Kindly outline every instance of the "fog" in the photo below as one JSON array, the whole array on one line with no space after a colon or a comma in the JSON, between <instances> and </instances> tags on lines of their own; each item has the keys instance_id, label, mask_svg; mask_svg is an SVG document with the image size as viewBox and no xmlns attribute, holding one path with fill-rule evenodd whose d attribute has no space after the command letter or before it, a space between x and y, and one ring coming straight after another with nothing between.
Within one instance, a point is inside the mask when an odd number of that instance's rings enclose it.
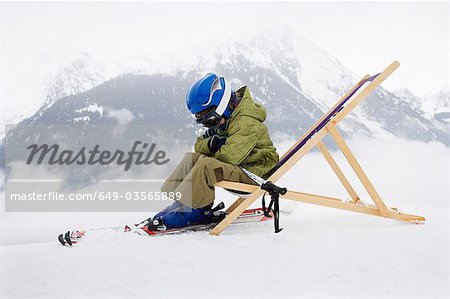
<instances>
[{"instance_id":1,"label":"fog","mask_svg":"<svg viewBox=\"0 0 450 299\"><path fill-rule=\"evenodd\" d=\"M384 201L391 207L396 207L405 212L420 215L424 210L435 209L445 209L449 207L450 195L449 189L450 183L450 149L438 143L423 143L392 138L382 139L357 138L348 141L349 146ZM138 222L153 215L153 212L131 213L18 213L6 213L0 212L1 244L19 244L54 241L57 235L63 231L71 229L107 226ZM278 183L292 190L331 196L346 200L350 198L319 151L313 151L304 156ZM365 191L343 156L338 152L332 152L334 157L365 204L373 204ZM313 208L309 205L287 201L281 201L281 207L285 210L291 210L306 211ZM229 205L235 197L216 187L216 203L223 201ZM291 139L276 143L277 151L281 154L290 147L295 140ZM343 213L323 208L318 208L319 216L322 210L325 219L332 213ZM356 217L349 213L347 217ZM261 205L258 200L255 205ZM4 192L1 199L4 201Z\"/></svg>"}]
</instances>

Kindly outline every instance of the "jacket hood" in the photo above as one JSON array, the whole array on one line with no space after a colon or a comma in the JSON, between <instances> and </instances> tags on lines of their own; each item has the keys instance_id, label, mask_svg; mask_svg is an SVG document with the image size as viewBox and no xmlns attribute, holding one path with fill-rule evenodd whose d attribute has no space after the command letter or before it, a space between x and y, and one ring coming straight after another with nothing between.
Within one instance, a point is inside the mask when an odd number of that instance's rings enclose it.
<instances>
[{"instance_id":1,"label":"jacket hood","mask_svg":"<svg viewBox=\"0 0 450 299\"><path fill-rule=\"evenodd\" d=\"M264 122L267 116L265 108L259 104L254 102L250 94L249 88L245 86L236 91L236 93L242 96L240 101L237 107L231 115L230 120L238 116L249 116L254 118L262 122Z\"/></svg>"}]
</instances>

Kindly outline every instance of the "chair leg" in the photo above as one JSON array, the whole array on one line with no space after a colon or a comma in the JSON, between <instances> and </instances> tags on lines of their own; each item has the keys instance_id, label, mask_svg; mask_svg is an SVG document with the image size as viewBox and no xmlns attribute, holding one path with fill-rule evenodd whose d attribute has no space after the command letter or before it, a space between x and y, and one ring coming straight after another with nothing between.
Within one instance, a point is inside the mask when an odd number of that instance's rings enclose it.
<instances>
[{"instance_id":1,"label":"chair leg","mask_svg":"<svg viewBox=\"0 0 450 299\"><path fill-rule=\"evenodd\" d=\"M352 198L353 202L357 203L360 199L356 192L353 188L348 180L345 176L340 168L327 149L323 141L322 141L317 144L317 146L320 150L324 156L326 160L331 167L350 196Z\"/></svg>"},{"instance_id":2,"label":"chair leg","mask_svg":"<svg viewBox=\"0 0 450 299\"><path fill-rule=\"evenodd\" d=\"M237 199L236 199L234 203L230 206L227 208L226 213L230 213L245 200L245 198L241 198L241 197Z\"/></svg>"},{"instance_id":3,"label":"chair leg","mask_svg":"<svg viewBox=\"0 0 450 299\"><path fill-rule=\"evenodd\" d=\"M329 132L331 136L335 141L349 163L372 199L383 217L390 217L389 212L387 207L365 173L345 142L343 138L335 126L331 123L326 127Z\"/></svg>"}]
</instances>

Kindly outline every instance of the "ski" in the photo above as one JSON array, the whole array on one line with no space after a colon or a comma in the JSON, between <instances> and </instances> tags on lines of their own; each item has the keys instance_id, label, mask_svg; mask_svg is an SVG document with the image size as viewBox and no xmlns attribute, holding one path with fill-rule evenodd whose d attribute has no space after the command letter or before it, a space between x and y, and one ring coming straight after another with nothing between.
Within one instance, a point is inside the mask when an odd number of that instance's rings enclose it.
<instances>
[{"instance_id":1,"label":"ski","mask_svg":"<svg viewBox=\"0 0 450 299\"><path fill-rule=\"evenodd\" d=\"M203 231L211 229L217 224L216 222L212 223L188 226L183 228L157 231L151 230L146 226L148 220L144 220L143 222L137 224L116 226L110 227L97 228L86 230L72 230L58 236L58 241L63 245L67 247L71 247L77 243L88 234L91 232L106 230L112 230L118 232L130 232L146 236L152 237L168 235L174 235L189 232ZM232 224L238 224L267 221L272 218L273 213L268 216L264 214L263 208L247 209L239 216L236 219Z\"/></svg>"}]
</instances>

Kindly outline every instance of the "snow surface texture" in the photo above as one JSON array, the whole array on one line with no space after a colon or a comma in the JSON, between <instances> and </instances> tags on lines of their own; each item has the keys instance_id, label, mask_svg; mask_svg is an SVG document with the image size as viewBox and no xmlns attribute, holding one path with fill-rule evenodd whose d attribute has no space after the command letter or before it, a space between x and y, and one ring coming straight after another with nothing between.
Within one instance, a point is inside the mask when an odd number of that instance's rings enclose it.
<instances>
[{"instance_id":1,"label":"snow surface texture","mask_svg":"<svg viewBox=\"0 0 450 299\"><path fill-rule=\"evenodd\" d=\"M435 143L426 144L396 139L375 140L355 139L348 143L386 203L408 213L423 215L428 219L424 225L410 224L282 200L281 209L293 212L280 220L283 232L274 235L272 223L245 224L228 228L218 237L209 236L206 232L200 232L156 238L148 238L131 234L92 234L73 248L61 247L55 237L65 230L80 227L104 226L139 221L150 215L143 213L1 213L0 297L58 298L63 297L86 298L142 297L151 298L178 297L197 298L306 298L317 297L350 298L449 298L449 189L450 150L441 144ZM308 154L280 183L288 188L301 191L348 198L324 159L316 152ZM334 156L352 182L356 182L341 156L335 152ZM221 189L217 197L229 203L233 199ZM278 152L283 153L293 141L278 143ZM356 183L355 187L366 203L371 203L367 196Z\"/></svg>"}]
</instances>

